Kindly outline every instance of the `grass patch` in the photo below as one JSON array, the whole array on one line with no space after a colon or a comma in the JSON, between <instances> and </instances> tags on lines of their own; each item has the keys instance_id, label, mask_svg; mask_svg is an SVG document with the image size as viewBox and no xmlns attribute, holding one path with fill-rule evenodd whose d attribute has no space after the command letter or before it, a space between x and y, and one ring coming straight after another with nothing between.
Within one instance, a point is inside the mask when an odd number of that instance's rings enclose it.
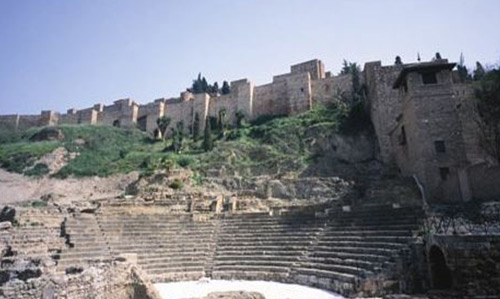
<instances>
[{"instance_id":1,"label":"grass patch","mask_svg":"<svg viewBox=\"0 0 500 299\"><path fill-rule=\"evenodd\" d=\"M42 176L49 170L42 165L33 165L37 158L63 145L69 152L77 153L76 157L52 176L59 178L93 176L107 176L117 173L125 173L135 170L143 171L143 175L149 175L159 170L168 170L174 167L190 168L198 175L190 180L196 184L201 184L205 175L211 170L223 168L231 172L247 175L278 174L286 172L300 172L311 162L307 131L314 127L325 133L338 132L345 117L345 109L318 105L312 109L292 117L275 116L271 117L266 116L258 118L253 123L212 135L215 142L213 151L204 152L201 139L194 141L188 135L184 140L181 151L177 154L170 150L171 140L163 141L154 141L145 133L136 129L126 129L109 126L74 125L63 125L55 127L63 132L64 139L59 141L30 142L29 138L44 128L33 128L16 137L12 137L13 142L0 143L0 165L8 170L23 173L27 167L32 167L24 174L35 176Z\"/></svg>"},{"instance_id":2,"label":"grass patch","mask_svg":"<svg viewBox=\"0 0 500 299\"><path fill-rule=\"evenodd\" d=\"M4 144L0 144L0 166L12 172L23 173L25 168L32 166L37 159L46 154L51 152L62 144L57 141L53 141L31 142L23 140L19 142Z\"/></svg>"},{"instance_id":3,"label":"grass patch","mask_svg":"<svg viewBox=\"0 0 500 299\"><path fill-rule=\"evenodd\" d=\"M36 200L31 202L31 207L38 208L40 208L47 207L47 203L44 201Z\"/></svg>"},{"instance_id":4,"label":"grass patch","mask_svg":"<svg viewBox=\"0 0 500 299\"><path fill-rule=\"evenodd\" d=\"M25 171L24 172L25 175L35 177L41 177L49 173L49 169L47 165L43 163L37 163L31 168Z\"/></svg>"}]
</instances>

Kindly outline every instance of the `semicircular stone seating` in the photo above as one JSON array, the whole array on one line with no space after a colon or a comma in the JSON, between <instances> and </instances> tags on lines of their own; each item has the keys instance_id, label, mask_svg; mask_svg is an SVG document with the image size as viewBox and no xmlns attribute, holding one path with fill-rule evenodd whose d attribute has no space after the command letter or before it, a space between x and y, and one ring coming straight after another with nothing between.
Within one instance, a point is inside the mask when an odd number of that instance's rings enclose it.
<instances>
[{"instance_id":1,"label":"semicircular stone seating","mask_svg":"<svg viewBox=\"0 0 500 299\"><path fill-rule=\"evenodd\" d=\"M335 210L324 217L290 212L279 216L272 216L267 213L253 213L197 216L192 214L133 213L130 209L123 209L102 207L97 215L78 215L66 221L66 230L69 247L62 252L58 265L60 272L73 265L108 259L126 254L135 258L138 265L156 282L195 280L205 277L224 279L268 280L304 284L334 291L347 295L358 293L366 282L382 278L385 282L395 280L395 263L398 256L413 239L414 232L419 229L422 209L409 207L394 209L390 206L364 206L349 212Z\"/></svg>"}]
</instances>

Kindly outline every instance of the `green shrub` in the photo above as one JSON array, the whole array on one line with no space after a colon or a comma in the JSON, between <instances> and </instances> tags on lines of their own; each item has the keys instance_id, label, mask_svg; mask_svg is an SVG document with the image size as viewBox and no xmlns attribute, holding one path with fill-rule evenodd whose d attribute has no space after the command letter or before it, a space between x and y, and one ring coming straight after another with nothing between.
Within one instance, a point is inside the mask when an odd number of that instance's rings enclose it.
<instances>
[{"instance_id":1,"label":"green shrub","mask_svg":"<svg viewBox=\"0 0 500 299\"><path fill-rule=\"evenodd\" d=\"M184 187L184 183L178 179L176 179L170 183L169 186L171 188L175 190L179 190L183 188Z\"/></svg>"},{"instance_id":2,"label":"green shrub","mask_svg":"<svg viewBox=\"0 0 500 299\"><path fill-rule=\"evenodd\" d=\"M41 177L49 173L49 169L47 165L43 163L38 163L33 167L24 172L25 175L35 177Z\"/></svg>"},{"instance_id":3,"label":"green shrub","mask_svg":"<svg viewBox=\"0 0 500 299\"><path fill-rule=\"evenodd\" d=\"M40 208L48 206L46 205L48 204L44 201L36 200L31 202L31 206L35 208Z\"/></svg>"},{"instance_id":4,"label":"green shrub","mask_svg":"<svg viewBox=\"0 0 500 299\"><path fill-rule=\"evenodd\" d=\"M184 168L185 168L192 164L193 160L192 159L188 157L183 156L179 158L178 157L177 161L176 161L178 165Z\"/></svg>"},{"instance_id":5,"label":"green shrub","mask_svg":"<svg viewBox=\"0 0 500 299\"><path fill-rule=\"evenodd\" d=\"M203 183L204 177L198 172L194 172L191 178L192 185L199 186L201 186Z\"/></svg>"}]
</instances>

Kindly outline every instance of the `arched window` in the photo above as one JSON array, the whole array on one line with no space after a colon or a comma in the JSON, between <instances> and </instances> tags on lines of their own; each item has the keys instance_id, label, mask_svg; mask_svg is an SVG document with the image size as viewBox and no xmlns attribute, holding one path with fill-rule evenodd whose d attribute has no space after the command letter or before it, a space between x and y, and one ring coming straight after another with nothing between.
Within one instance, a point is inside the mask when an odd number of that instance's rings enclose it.
<instances>
[{"instance_id":1,"label":"arched window","mask_svg":"<svg viewBox=\"0 0 500 299\"><path fill-rule=\"evenodd\" d=\"M429 253L429 257L431 277L431 284L434 289L450 289L452 286L452 277L451 272L447 265L445 257L443 253L440 248L436 246L432 246Z\"/></svg>"}]
</instances>

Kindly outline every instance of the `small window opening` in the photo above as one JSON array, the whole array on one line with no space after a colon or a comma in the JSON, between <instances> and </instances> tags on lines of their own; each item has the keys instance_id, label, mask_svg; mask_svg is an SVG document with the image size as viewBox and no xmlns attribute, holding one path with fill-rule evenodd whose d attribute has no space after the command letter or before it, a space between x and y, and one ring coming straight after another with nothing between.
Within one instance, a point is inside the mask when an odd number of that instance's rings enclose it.
<instances>
[{"instance_id":1,"label":"small window opening","mask_svg":"<svg viewBox=\"0 0 500 299\"><path fill-rule=\"evenodd\" d=\"M401 128L401 132L399 136L399 144L402 145L406 145L407 143L405 128L403 125Z\"/></svg>"},{"instance_id":2,"label":"small window opening","mask_svg":"<svg viewBox=\"0 0 500 299\"><path fill-rule=\"evenodd\" d=\"M439 167L440 176L442 180L447 180L448 177L450 173L450 171L448 167L441 167L440 169Z\"/></svg>"},{"instance_id":3,"label":"small window opening","mask_svg":"<svg viewBox=\"0 0 500 299\"><path fill-rule=\"evenodd\" d=\"M302 91L300 92L304 92L304 88L299 89Z\"/></svg>"},{"instance_id":4,"label":"small window opening","mask_svg":"<svg viewBox=\"0 0 500 299\"><path fill-rule=\"evenodd\" d=\"M445 142L441 140L437 141L434 142L435 149L437 153L445 153L446 151L446 149Z\"/></svg>"},{"instance_id":5,"label":"small window opening","mask_svg":"<svg viewBox=\"0 0 500 299\"><path fill-rule=\"evenodd\" d=\"M432 72L428 72L426 73L422 73L422 76L423 84L427 85L428 84L437 84L437 78L436 73Z\"/></svg>"}]
</instances>

